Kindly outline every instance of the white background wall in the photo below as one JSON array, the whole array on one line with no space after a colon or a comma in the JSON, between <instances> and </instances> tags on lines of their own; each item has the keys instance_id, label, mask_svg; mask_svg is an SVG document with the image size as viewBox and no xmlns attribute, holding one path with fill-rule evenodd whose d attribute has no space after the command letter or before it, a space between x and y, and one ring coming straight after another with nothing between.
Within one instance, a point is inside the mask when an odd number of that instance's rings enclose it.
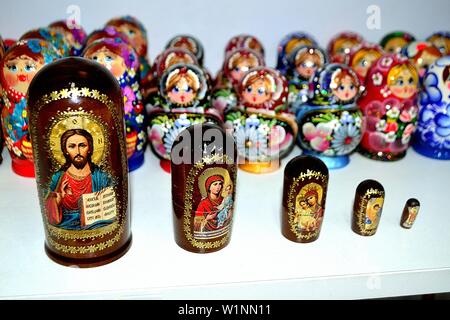
<instances>
[{"instance_id":1,"label":"white background wall","mask_svg":"<svg viewBox=\"0 0 450 320\"><path fill-rule=\"evenodd\" d=\"M224 47L229 38L240 33L249 33L258 37L265 46L267 63L272 66L275 64L277 44L284 35L292 31L301 30L309 32L324 46L335 33L344 30L352 30L360 33L370 41L379 41L384 34L393 30L406 30L412 32L419 40L438 30L450 30L450 0L361 0L357 1L345 0L336 1L326 0L293 1L285 0L273 0L269 1L257 0L223 0L219 1L205 0L167 0L163 1L115 0L62 0L58 1L46 0L0 0L0 33L4 38L17 37L34 27L44 26L58 19L65 19L69 16L66 12L69 5L78 5L81 10L81 22L87 32L102 27L107 20L117 15L130 14L135 16L143 22L148 30L151 60L162 50L169 38L180 33L189 33L198 37L205 47L205 64L214 73L221 65ZM381 29L372 31L365 25L369 16L366 12L369 5L377 5L381 10Z\"/></svg>"}]
</instances>

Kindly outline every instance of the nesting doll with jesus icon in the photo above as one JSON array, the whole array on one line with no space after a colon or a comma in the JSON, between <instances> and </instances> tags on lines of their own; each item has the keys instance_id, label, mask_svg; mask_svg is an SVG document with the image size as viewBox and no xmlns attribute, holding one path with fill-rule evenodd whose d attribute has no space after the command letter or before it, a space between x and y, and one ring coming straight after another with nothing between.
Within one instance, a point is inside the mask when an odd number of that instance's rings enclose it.
<instances>
[{"instance_id":1,"label":"nesting doll with jesus icon","mask_svg":"<svg viewBox=\"0 0 450 320\"><path fill-rule=\"evenodd\" d=\"M74 58L63 59L48 66L37 75L31 84L29 90L30 131L35 159L36 180L46 236L45 251L51 259L64 265L75 265L81 267L97 266L114 261L123 255L130 248L131 238L128 199L128 172L123 115L123 99L118 82L108 70L97 63L81 58Z\"/></svg>"},{"instance_id":2,"label":"nesting doll with jesus icon","mask_svg":"<svg viewBox=\"0 0 450 320\"><path fill-rule=\"evenodd\" d=\"M235 143L231 135L225 133L223 129L214 124L204 123L191 126L178 135L171 151L172 183L172 193L175 239L178 245L185 250L197 253L206 253L216 251L225 247L230 241L234 207L237 171L237 155Z\"/></svg>"}]
</instances>

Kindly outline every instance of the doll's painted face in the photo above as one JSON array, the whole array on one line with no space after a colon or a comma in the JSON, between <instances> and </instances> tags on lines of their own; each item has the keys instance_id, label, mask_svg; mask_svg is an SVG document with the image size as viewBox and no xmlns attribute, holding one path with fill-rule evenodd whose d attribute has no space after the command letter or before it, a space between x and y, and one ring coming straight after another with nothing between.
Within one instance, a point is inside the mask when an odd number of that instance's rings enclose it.
<instances>
[{"instance_id":1,"label":"doll's painted face","mask_svg":"<svg viewBox=\"0 0 450 320\"><path fill-rule=\"evenodd\" d=\"M393 54L400 53L400 52L404 46L408 44L407 40L401 37L396 37L391 39L385 44L384 50L388 53L395 53Z\"/></svg>"},{"instance_id":2,"label":"doll's painted face","mask_svg":"<svg viewBox=\"0 0 450 320\"><path fill-rule=\"evenodd\" d=\"M256 67L258 66L258 62L256 58L252 56L250 57L242 57L238 58L232 69L230 74L231 74L232 79L236 81L236 82L240 81L245 73L252 68Z\"/></svg>"},{"instance_id":3,"label":"doll's painted face","mask_svg":"<svg viewBox=\"0 0 450 320\"><path fill-rule=\"evenodd\" d=\"M257 79L257 80L249 84L245 89L242 96L243 96L244 101L248 103L253 105L257 105L262 104L268 101L271 97L271 93L266 83L263 79Z\"/></svg>"},{"instance_id":4,"label":"doll's painted face","mask_svg":"<svg viewBox=\"0 0 450 320\"><path fill-rule=\"evenodd\" d=\"M130 42L134 48L135 48L139 55L145 55L146 53L146 40L143 35L142 31L138 28L130 24L125 23L127 24L122 24L118 29L118 30L126 35L130 40Z\"/></svg>"},{"instance_id":5,"label":"doll's painted face","mask_svg":"<svg viewBox=\"0 0 450 320\"><path fill-rule=\"evenodd\" d=\"M333 94L337 97L339 101L343 102L347 102L351 100L357 95L358 89L352 76L348 75L341 77L338 75L334 81L334 85L332 90Z\"/></svg>"},{"instance_id":6,"label":"doll's painted face","mask_svg":"<svg viewBox=\"0 0 450 320\"><path fill-rule=\"evenodd\" d=\"M196 91L190 83L189 79L185 77L180 77L172 86L167 89L169 90L168 95L169 99L174 103L180 105L188 105L193 101L196 96Z\"/></svg>"},{"instance_id":7,"label":"doll's painted face","mask_svg":"<svg viewBox=\"0 0 450 320\"><path fill-rule=\"evenodd\" d=\"M399 73L394 67L389 73L388 78L388 85L390 90L396 97L404 99L411 98L417 92L417 88L418 82L417 75L414 75L407 67L402 67Z\"/></svg>"},{"instance_id":8,"label":"doll's painted face","mask_svg":"<svg viewBox=\"0 0 450 320\"><path fill-rule=\"evenodd\" d=\"M28 88L31 81L35 75L43 65L43 64L37 61L26 55L22 55L11 60L5 62L3 70L5 80L8 85L15 90L21 93L26 94Z\"/></svg>"},{"instance_id":9,"label":"doll's painted face","mask_svg":"<svg viewBox=\"0 0 450 320\"><path fill-rule=\"evenodd\" d=\"M308 79L314 74L316 70L322 66L322 62L320 58L317 54L313 54L307 53L302 55L297 59L296 60L296 70L298 74L302 77L306 79Z\"/></svg>"},{"instance_id":10,"label":"doll's painted face","mask_svg":"<svg viewBox=\"0 0 450 320\"><path fill-rule=\"evenodd\" d=\"M429 66L437 60L440 56L427 51L428 50L423 50L419 56L418 58L414 59L414 63L419 73L419 77L423 77L427 70Z\"/></svg>"},{"instance_id":11,"label":"doll's painted face","mask_svg":"<svg viewBox=\"0 0 450 320\"><path fill-rule=\"evenodd\" d=\"M355 72L360 76L364 78L367 74L370 68L374 61L381 57L381 55L378 51L372 50L364 50L364 52L362 52L356 57L352 63L352 67Z\"/></svg>"},{"instance_id":12,"label":"doll's painted face","mask_svg":"<svg viewBox=\"0 0 450 320\"><path fill-rule=\"evenodd\" d=\"M126 72L126 67L124 59L120 56L111 51L105 47L86 56L91 59L101 64L111 71L115 78L119 78Z\"/></svg>"}]
</instances>

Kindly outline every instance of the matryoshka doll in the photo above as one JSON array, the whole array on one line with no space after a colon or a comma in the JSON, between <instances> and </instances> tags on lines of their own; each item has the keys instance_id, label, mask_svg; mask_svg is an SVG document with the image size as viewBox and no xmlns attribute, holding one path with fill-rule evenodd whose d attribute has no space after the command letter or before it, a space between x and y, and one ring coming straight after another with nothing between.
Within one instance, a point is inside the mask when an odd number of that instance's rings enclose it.
<instances>
[{"instance_id":1,"label":"matryoshka doll","mask_svg":"<svg viewBox=\"0 0 450 320\"><path fill-rule=\"evenodd\" d=\"M119 84L110 72L99 64L81 57L69 57L55 62L42 69L33 80L28 91L30 118L30 131L35 158L36 182L46 240L45 245L45 252L54 261L66 266L91 267L107 264L123 256L131 246L131 212L125 139L125 131L123 117L123 99Z\"/></svg>"},{"instance_id":2,"label":"matryoshka doll","mask_svg":"<svg viewBox=\"0 0 450 320\"><path fill-rule=\"evenodd\" d=\"M129 38L123 33L119 31L113 27L109 26L102 29L95 30L88 35L85 41L85 47L89 46L91 43L102 38L119 39L123 42L130 44Z\"/></svg>"},{"instance_id":3,"label":"matryoshka doll","mask_svg":"<svg viewBox=\"0 0 450 320\"><path fill-rule=\"evenodd\" d=\"M306 103L308 100L310 79L318 69L324 66L328 61L326 53L318 47L314 46L299 46L290 53L288 60L290 65L287 76L289 89L289 95L288 99L289 105L289 110L295 114L302 104Z\"/></svg>"},{"instance_id":4,"label":"matryoshka doll","mask_svg":"<svg viewBox=\"0 0 450 320\"><path fill-rule=\"evenodd\" d=\"M166 44L166 49L174 47L175 48L182 48L192 52L195 56L200 66L203 66L204 58L204 51L203 46L198 39L190 35L177 35L168 41L167 46Z\"/></svg>"},{"instance_id":5,"label":"matryoshka doll","mask_svg":"<svg viewBox=\"0 0 450 320\"><path fill-rule=\"evenodd\" d=\"M83 28L75 22L60 20L62 21L57 21L49 25L49 29L54 30L58 32L63 35L69 45L71 49L70 51L70 55L77 56L81 55L82 50L87 36Z\"/></svg>"},{"instance_id":6,"label":"matryoshka doll","mask_svg":"<svg viewBox=\"0 0 450 320\"><path fill-rule=\"evenodd\" d=\"M170 172L170 152L174 141L178 134L188 127L194 124L199 123L209 122L222 125L222 115L215 109L210 107L208 82L204 70L198 66L191 64L174 64L165 71L160 80L160 91L159 98L154 101L152 105L147 105L148 119L148 130L149 140L152 150L161 161L160 165L166 172Z\"/></svg>"},{"instance_id":7,"label":"matryoshka doll","mask_svg":"<svg viewBox=\"0 0 450 320\"><path fill-rule=\"evenodd\" d=\"M418 73L413 64L409 62L407 58L399 54L386 54L373 64L366 78L365 93L358 103L366 119L367 127L360 145L360 153L372 159L386 161L398 160L404 157L417 123L418 108L416 100L418 89L419 78Z\"/></svg>"},{"instance_id":8,"label":"matryoshka doll","mask_svg":"<svg viewBox=\"0 0 450 320\"><path fill-rule=\"evenodd\" d=\"M36 39L40 39L48 42L53 45L57 52L61 57L66 57L70 55L71 49L70 45L65 38L62 33L53 29L49 28L38 28L40 29L35 29L28 32L23 35L19 40Z\"/></svg>"},{"instance_id":9,"label":"matryoshka doll","mask_svg":"<svg viewBox=\"0 0 450 320\"><path fill-rule=\"evenodd\" d=\"M433 34L427 38L427 41L431 43L438 48L441 52L443 56L450 55L450 32L448 31L444 31L440 32L437 32Z\"/></svg>"},{"instance_id":10,"label":"matryoshka doll","mask_svg":"<svg viewBox=\"0 0 450 320\"><path fill-rule=\"evenodd\" d=\"M317 42L308 34L301 32L292 32L284 37L280 42L277 48L277 55L278 53L277 61L277 65L276 69L279 70L285 77L287 74L287 72L292 66L289 60L289 57L294 50L299 47L306 46L318 47Z\"/></svg>"},{"instance_id":11,"label":"matryoshka doll","mask_svg":"<svg viewBox=\"0 0 450 320\"><path fill-rule=\"evenodd\" d=\"M231 52L235 50L236 49L249 49L253 50L259 54L260 54L263 59L265 54L264 48L260 40L254 36L246 34L242 34L233 37L229 40L225 47L225 57Z\"/></svg>"},{"instance_id":12,"label":"matryoshka doll","mask_svg":"<svg viewBox=\"0 0 450 320\"><path fill-rule=\"evenodd\" d=\"M316 71L311 80L311 97L308 103L302 105L297 111L297 122L299 127L298 144L306 153L320 158L326 164L329 169L336 169L346 166L349 162L349 156L356 148L361 140L364 130L363 116L356 103L362 89L357 76L351 68L342 64L329 64Z\"/></svg>"},{"instance_id":13,"label":"matryoshka doll","mask_svg":"<svg viewBox=\"0 0 450 320\"><path fill-rule=\"evenodd\" d=\"M252 68L263 66L265 65L263 57L254 50L246 48L241 48L230 52L225 59L222 69L218 74L212 94L212 106L223 113L226 108L236 106L237 102L237 95L236 90L244 74Z\"/></svg>"},{"instance_id":14,"label":"matryoshka doll","mask_svg":"<svg viewBox=\"0 0 450 320\"><path fill-rule=\"evenodd\" d=\"M178 135L173 145L171 156L172 162L172 201L174 230L176 243L183 249L196 253L207 253L216 251L225 247L230 241L235 210L235 199L237 183L237 158L236 145L231 135L227 134L221 127L208 123L192 125Z\"/></svg>"},{"instance_id":15,"label":"matryoshka doll","mask_svg":"<svg viewBox=\"0 0 450 320\"><path fill-rule=\"evenodd\" d=\"M144 155L147 138L145 112L142 101L139 84L136 76L139 71L139 61L138 56L132 47L118 39L112 39L104 38L92 42L83 52L83 57L96 61L106 67L114 76L118 81L120 85L124 99L124 111L126 130L126 141L129 170L132 171L140 167L144 161Z\"/></svg>"},{"instance_id":16,"label":"matryoshka doll","mask_svg":"<svg viewBox=\"0 0 450 320\"><path fill-rule=\"evenodd\" d=\"M239 167L244 170L254 173L265 173L274 171L278 169L282 158L289 154L295 144L295 138L297 134L297 127L294 116L287 111L287 99L288 91L286 79L276 70L265 67L258 67L250 70L244 75L238 87L238 105L225 110L225 127L229 133L232 133L236 141L240 158Z\"/></svg>"},{"instance_id":17,"label":"matryoshka doll","mask_svg":"<svg viewBox=\"0 0 450 320\"><path fill-rule=\"evenodd\" d=\"M59 58L60 57L51 44L43 40L37 39L31 39L27 40L22 40L18 42L6 52L0 66L1 86L3 90L3 102L4 104L1 117L4 137L12 159L12 169L16 174L26 177L34 177L34 171L32 147L29 132L29 117L27 105L27 91L31 81L38 71L45 65Z\"/></svg>"},{"instance_id":18,"label":"matryoshka doll","mask_svg":"<svg viewBox=\"0 0 450 320\"><path fill-rule=\"evenodd\" d=\"M346 57L350 54L350 50L354 47L362 43L365 40L359 34L352 32L341 32L333 37L330 41L328 45L327 51L331 62L336 63L345 63Z\"/></svg>"},{"instance_id":19,"label":"matryoshka doll","mask_svg":"<svg viewBox=\"0 0 450 320\"><path fill-rule=\"evenodd\" d=\"M419 117L417 129L414 136L413 148L422 155L432 158L444 160L450 160L450 55L436 60L429 68L424 78L423 84L424 90L421 92Z\"/></svg>"},{"instance_id":20,"label":"matryoshka doll","mask_svg":"<svg viewBox=\"0 0 450 320\"><path fill-rule=\"evenodd\" d=\"M402 51L402 54L409 58L411 63L413 63L417 69L421 82L423 78L427 69L431 64L442 56L442 54L437 47L428 42L423 42L415 41L404 47Z\"/></svg>"},{"instance_id":21,"label":"matryoshka doll","mask_svg":"<svg viewBox=\"0 0 450 320\"><path fill-rule=\"evenodd\" d=\"M143 87L151 80L150 65L147 55L148 51L148 44L147 33L146 29L142 23L134 17L130 16L123 16L112 19L106 23L105 27L112 27L116 28L119 32L123 33L129 40L129 42L138 55L140 64L140 80Z\"/></svg>"},{"instance_id":22,"label":"matryoshka doll","mask_svg":"<svg viewBox=\"0 0 450 320\"><path fill-rule=\"evenodd\" d=\"M375 44L364 43L356 47L352 48L348 57L348 61L345 63L350 66L355 72L358 76L361 84L364 84L366 76L372 64L377 60L384 54L383 49L379 46Z\"/></svg>"},{"instance_id":23,"label":"matryoshka doll","mask_svg":"<svg viewBox=\"0 0 450 320\"><path fill-rule=\"evenodd\" d=\"M400 31L394 31L396 32L391 32L385 35L380 41L380 45L386 53L393 54L401 53L402 48L414 41L415 41L415 37L411 34L406 32Z\"/></svg>"}]
</instances>

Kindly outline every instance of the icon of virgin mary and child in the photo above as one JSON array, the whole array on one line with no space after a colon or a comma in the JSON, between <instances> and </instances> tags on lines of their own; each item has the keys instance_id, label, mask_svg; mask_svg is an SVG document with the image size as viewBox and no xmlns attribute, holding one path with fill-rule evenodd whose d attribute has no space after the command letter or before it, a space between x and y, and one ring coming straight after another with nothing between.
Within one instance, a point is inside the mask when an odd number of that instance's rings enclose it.
<instances>
[{"instance_id":1,"label":"icon of virgin mary and child","mask_svg":"<svg viewBox=\"0 0 450 320\"><path fill-rule=\"evenodd\" d=\"M206 196L203 197L197 207L194 219L194 231L196 232L205 233L214 232L226 227L231 219L233 208L233 195L231 182L224 186L225 182L225 177L220 174L214 174L207 178L205 182L205 186Z\"/></svg>"},{"instance_id":2,"label":"icon of virgin mary and child","mask_svg":"<svg viewBox=\"0 0 450 320\"><path fill-rule=\"evenodd\" d=\"M297 197L295 213L294 219L294 223L299 230L304 231L314 231L320 228L323 218L324 210L320 203L321 198L322 190L320 186L313 184L316 186L305 186L299 193Z\"/></svg>"}]
</instances>

